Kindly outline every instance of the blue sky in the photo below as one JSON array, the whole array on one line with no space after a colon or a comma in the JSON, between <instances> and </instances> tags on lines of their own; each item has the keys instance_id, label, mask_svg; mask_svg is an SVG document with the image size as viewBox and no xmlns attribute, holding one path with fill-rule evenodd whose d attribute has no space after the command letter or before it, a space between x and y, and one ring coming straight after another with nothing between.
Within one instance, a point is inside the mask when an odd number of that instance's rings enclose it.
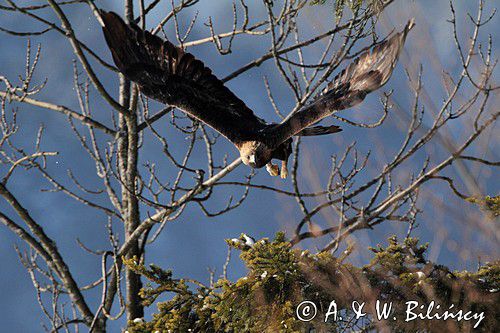
<instances>
[{"instance_id":1,"label":"blue sky","mask_svg":"<svg viewBox=\"0 0 500 333\"><path fill-rule=\"evenodd\" d=\"M346 124L342 125L344 131L339 135L303 140L300 164L303 169L300 184L306 190L315 191L327 180L331 154L342 152L355 139L362 154L372 149L373 155L367 176L372 175L395 151L404 134L400 121L407 118L412 101L403 67L412 72L420 62L424 67L424 84L428 97L424 104L432 112L433 105L439 105L445 93L439 71L443 68L456 75L461 68L451 36L449 1L400 1L393 5L383 14L379 32L384 35L394 27L399 30L411 16L416 18L417 26L410 36L401 62L384 91L395 89L394 99L402 108L392 111L384 125L375 129L353 128ZM220 274L228 250L223 239L237 237L242 231L257 238L272 237L279 229L290 233L302 216L294 198L253 190L241 208L216 218L207 218L196 205L188 206L178 220L168 224L147 254L146 261L173 270L175 276L208 281L208 268L216 268ZM39 192L49 187L48 183L33 171L17 171L8 186L57 244L79 284L88 284L100 276L100 260L77 247L76 237L93 249L107 249L106 218L60 193ZM482 231L476 223L484 217L474 206L463 202L453 196L445 184L435 183L426 186L419 205L425 209L415 233L425 242L431 242L430 258L456 269L475 269L478 256L484 261L498 256L498 236ZM72 169L79 180L92 189L99 186L94 164L82 150L63 115L22 104L10 104L19 108L18 122L22 126L14 142L30 148L41 123L47 127L42 149L59 151L59 156L48 160L48 170L65 184L71 184L66 171ZM0 230L0 250L2 254L0 311L2 315L2 329L12 332L41 332L42 317L29 276L20 263L14 245L25 246L3 226ZM42 43L42 54L34 81L39 82L48 77L47 86L36 98L79 109L72 86L72 55L69 43L58 34L51 32L31 39L33 45ZM294 103L272 61L267 62L227 84L259 116L271 121L278 121L267 98L262 78L265 74L270 80L274 96L282 110L289 110ZM245 38L235 40L232 55L220 56L211 44L189 49L221 78L267 51L269 37L259 39ZM209 16L214 16L217 31L225 31L232 26L231 6L225 1L203 1L195 8L189 9L179 18L184 27L198 9L199 17L190 40L207 36L209 32L203 24ZM66 9L78 36L109 62L112 58L105 46L102 34L87 6L78 5ZM0 73L13 81L24 71L26 39L0 33ZM370 255L366 248L382 242L391 234L405 235L406 225L386 222L372 230L357 232L352 239L358 247L351 260L358 265L364 263ZM301 21L306 35L329 29L333 25L328 7L312 7L306 9ZM140 157L140 163L157 160L162 177L172 177L174 171L160 159L161 147L154 142L151 133L144 136L145 145ZM485 194L498 195L499 174L471 164L469 171ZM373 95L349 114L353 119L374 120L380 113L379 95ZM0 27L25 31L44 28L19 15L2 12ZM498 138L488 131L486 139L474 153L498 161ZM214 193L209 205L212 209L223 208L230 194L239 195L243 190L221 187ZM291 182L269 177L265 171L260 171L254 182L291 190ZM183 137L169 128L170 124L165 121L163 130L170 135L171 146L179 157L186 145ZM96 66L99 77L113 95L117 96L117 76ZM104 106L92 91L94 117L110 124L110 109ZM214 154L220 159L226 152L231 160L237 157L237 151L230 143L219 140ZM467 9L475 13L476 2L459 0L456 4L458 18L465 23ZM246 272L234 253L228 274L233 280ZM443 158L445 151L436 142L425 151L437 162ZM449 127L453 138L460 142L465 124L459 122ZM97 308L100 289L85 294L92 309ZM242 181L249 170L241 165L228 179ZM193 165L202 165L205 157L201 145L195 151ZM326 244L327 238L316 241L308 241L298 246L313 248ZM488 26L494 42L500 37L492 28L500 23L497 16ZM105 4L103 8L121 12L120 1ZM168 8L161 7L148 20L155 23ZM12 217L16 216L4 201L0 201L0 210ZM459 32L463 41L471 27L461 23ZM262 6L251 4L255 19L264 12ZM325 211L320 221L324 224L332 219L333 211ZM401 171L402 176L416 170L415 165L405 165ZM56 22L54 14L49 10L40 13ZM317 58L320 50L312 48L308 55ZM124 320L111 324L117 330L124 325ZM166 26L167 35L173 39L173 28ZM110 205L103 196L96 199L102 204ZM456 170L450 169L446 175L457 176ZM118 234L122 232L121 226L115 223ZM486 41L488 35L482 35L481 41ZM146 218L147 210L142 210L142 216Z\"/></svg>"}]
</instances>

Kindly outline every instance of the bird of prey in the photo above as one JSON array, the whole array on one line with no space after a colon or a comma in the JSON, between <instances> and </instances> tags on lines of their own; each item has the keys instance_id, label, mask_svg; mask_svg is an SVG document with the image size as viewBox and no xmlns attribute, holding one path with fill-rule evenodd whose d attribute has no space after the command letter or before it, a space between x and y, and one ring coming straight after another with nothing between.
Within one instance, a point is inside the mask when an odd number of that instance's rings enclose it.
<instances>
[{"instance_id":1,"label":"bird of prey","mask_svg":"<svg viewBox=\"0 0 500 333\"><path fill-rule=\"evenodd\" d=\"M361 102L367 94L383 86L390 78L408 33L414 25L414 19L410 20L403 30L363 53L334 78L319 97L278 124L270 124L259 118L213 74L211 70L189 53L167 41L140 28L134 23L126 23L115 13L102 11L101 15L104 35L118 70L127 78L136 83L143 94L160 102L176 107L190 116L208 125L231 141L238 149L243 163L254 168L266 167L267 171L273 176L280 174L283 179L287 177L287 161L292 151L292 140L294 136L320 135L338 132L342 130L337 126L311 126L333 113L353 106ZM278 166L272 163L272 159L282 160L281 172Z\"/></svg>"}]
</instances>

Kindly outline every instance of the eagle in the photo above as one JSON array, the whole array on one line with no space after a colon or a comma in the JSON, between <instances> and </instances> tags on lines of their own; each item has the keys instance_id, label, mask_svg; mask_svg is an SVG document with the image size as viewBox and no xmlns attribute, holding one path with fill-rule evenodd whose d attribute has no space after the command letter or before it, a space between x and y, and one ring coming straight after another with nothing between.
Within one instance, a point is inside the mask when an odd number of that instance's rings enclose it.
<instances>
[{"instance_id":1,"label":"eagle","mask_svg":"<svg viewBox=\"0 0 500 333\"><path fill-rule=\"evenodd\" d=\"M104 36L118 70L128 79L136 83L143 94L160 102L177 108L191 117L209 126L221 134L234 144L239 151L243 163L253 168L261 168L265 166L271 176L287 177L287 162L292 150L292 137L297 136L307 136L322 135L342 131L338 126L311 126L337 111L353 107L363 101L366 95L384 85L389 79L394 69L408 33L414 25L414 19L410 20L402 31L394 35L361 54L332 80L318 97L298 111L290 115L279 124L269 123L260 118L200 61L191 54L132 23L125 23L117 13L101 11ZM273 159L281 160L281 167L272 163Z\"/></svg>"}]
</instances>

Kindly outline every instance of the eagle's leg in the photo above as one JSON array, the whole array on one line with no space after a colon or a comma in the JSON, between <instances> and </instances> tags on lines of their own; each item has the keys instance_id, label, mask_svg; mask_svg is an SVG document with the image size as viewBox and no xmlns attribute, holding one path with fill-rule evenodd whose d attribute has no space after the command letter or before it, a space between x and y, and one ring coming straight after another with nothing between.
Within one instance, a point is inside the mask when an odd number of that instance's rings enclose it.
<instances>
[{"instance_id":1,"label":"eagle's leg","mask_svg":"<svg viewBox=\"0 0 500 333\"><path fill-rule=\"evenodd\" d=\"M274 164L271 162L270 162L266 164L266 169L271 176L277 176L280 172L278 165Z\"/></svg>"},{"instance_id":2,"label":"eagle's leg","mask_svg":"<svg viewBox=\"0 0 500 333\"><path fill-rule=\"evenodd\" d=\"M287 160L283 160L281 164L281 169L280 176L282 179L286 179L288 175L287 162Z\"/></svg>"}]
</instances>

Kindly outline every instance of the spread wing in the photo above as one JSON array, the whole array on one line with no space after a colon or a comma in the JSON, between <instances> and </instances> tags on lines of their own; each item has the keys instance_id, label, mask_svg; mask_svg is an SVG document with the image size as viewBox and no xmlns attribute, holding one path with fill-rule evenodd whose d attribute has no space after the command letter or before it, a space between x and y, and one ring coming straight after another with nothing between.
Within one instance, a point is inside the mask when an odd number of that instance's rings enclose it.
<instances>
[{"instance_id":1,"label":"spread wing","mask_svg":"<svg viewBox=\"0 0 500 333\"><path fill-rule=\"evenodd\" d=\"M404 30L381 43L360 55L329 84L321 96L312 103L290 116L280 124L264 132L266 138L272 146L278 145L294 135L298 135L309 127L336 111L349 108L363 101L366 95L384 85L389 79L396 64L408 33L414 25L413 19L408 22Z\"/></svg>"},{"instance_id":2,"label":"spread wing","mask_svg":"<svg viewBox=\"0 0 500 333\"><path fill-rule=\"evenodd\" d=\"M205 123L226 137L236 145L243 141L255 139L259 132L266 124L260 119L218 79L214 76L209 68L191 54L186 52L170 43L141 29L133 23L127 24L114 12L100 12L104 23L103 30L106 41L112 53L114 61L120 72L133 82L137 83L142 93L151 98L166 104L174 106L200 121Z\"/></svg>"}]
</instances>

